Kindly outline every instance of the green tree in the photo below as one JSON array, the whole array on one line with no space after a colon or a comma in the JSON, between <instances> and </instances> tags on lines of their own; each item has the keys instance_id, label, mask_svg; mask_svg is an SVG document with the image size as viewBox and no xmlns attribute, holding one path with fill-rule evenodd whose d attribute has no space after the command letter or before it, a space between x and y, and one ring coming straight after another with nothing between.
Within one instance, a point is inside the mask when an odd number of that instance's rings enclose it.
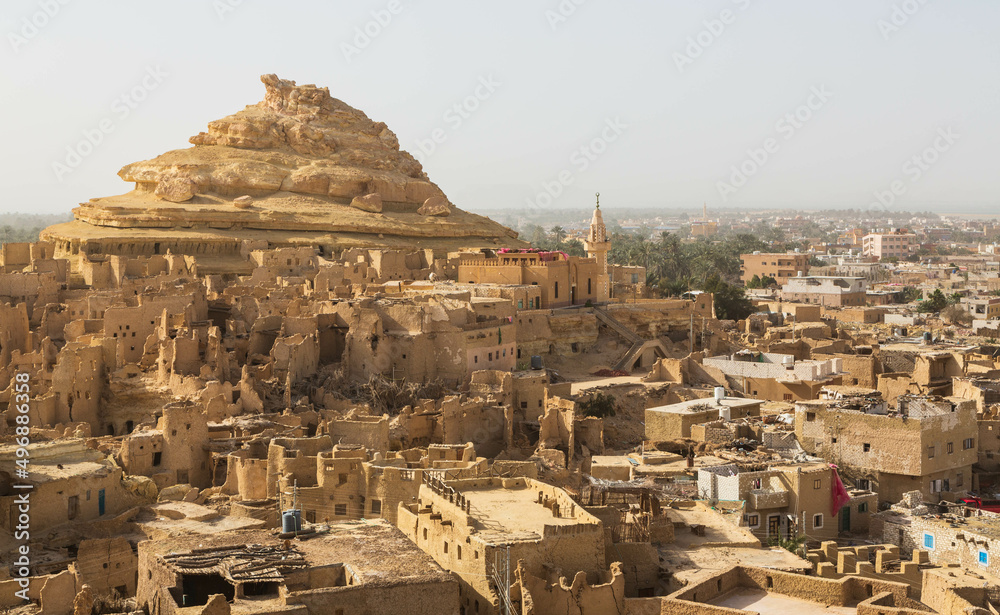
<instances>
[{"instance_id":1,"label":"green tree","mask_svg":"<svg viewBox=\"0 0 1000 615\"><path fill-rule=\"evenodd\" d=\"M803 558L806 556L806 546L807 538L804 534L793 538L787 538L773 537L769 539L769 546L774 547L779 547Z\"/></svg>"},{"instance_id":2,"label":"green tree","mask_svg":"<svg viewBox=\"0 0 1000 615\"><path fill-rule=\"evenodd\" d=\"M530 242L532 246L540 248L545 247L548 243L548 237L544 230L541 226L534 225L530 233Z\"/></svg>"},{"instance_id":3,"label":"green tree","mask_svg":"<svg viewBox=\"0 0 1000 615\"><path fill-rule=\"evenodd\" d=\"M598 392L589 400L580 403L580 407L585 416L603 418L616 416L616 402L613 396L602 392Z\"/></svg>"},{"instance_id":4,"label":"green tree","mask_svg":"<svg viewBox=\"0 0 1000 615\"><path fill-rule=\"evenodd\" d=\"M587 254L584 244L578 239L572 239L562 245L562 250L571 256L585 257Z\"/></svg>"},{"instance_id":5,"label":"green tree","mask_svg":"<svg viewBox=\"0 0 1000 615\"><path fill-rule=\"evenodd\" d=\"M956 303L945 308L941 313L941 318L953 325L968 327L972 325L973 318L969 311Z\"/></svg>"},{"instance_id":6,"label":"green tree","mask_svg":"<svg viewBox=\"0 0 1000 615\"><path fill-rule=\"evenodd\" d=\"M927 313L938 313L949 305L949 300L940 289L936 289L929 298L923 301L919 302L916 308L918 312Z\"/></svg>"},{"instance_id":7,"label":"green tree","mask_svg":"<svg viewBox=\"0 0 1000 615\"><path fill-rule=\"evenodd\" d=\"M902 303L910 303L919 300L921 296L920 290L915 287L909 286L903 288L902 295Z\"/></svg>"},{"instance_id":8,"label":"green tree","mask_svg":"<svg viewBox=\"0 0 1000 615\"><path fill-rule=\"evenodd\" d=\"M749 299L747 299L743 288L726 282L717 274L711 274L702 287L704 291L713 293L716 314L719 319L726 320L741 320L746 318L756 310Z\"/></svg>"}]
</instances>

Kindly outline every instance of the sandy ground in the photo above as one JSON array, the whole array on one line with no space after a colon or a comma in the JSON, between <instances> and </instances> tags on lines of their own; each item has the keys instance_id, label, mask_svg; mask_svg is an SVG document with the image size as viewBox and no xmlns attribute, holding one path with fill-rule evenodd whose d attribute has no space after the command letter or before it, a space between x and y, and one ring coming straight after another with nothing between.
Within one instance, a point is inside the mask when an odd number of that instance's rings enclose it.
<instances>
[{"instance_id":1,"label":"sandy ground","mask_svg":"<svg viewBox=\"0 0 1000 615\"><path fill-rule=\"evenodd\" d=\"M811 613L838 614L852 615L857 612L855 606L827 606L823 604L766 592L762 590L737 589L709 602L709 604L736 609L743 609L771 615L807 615Z\"/></svg>"}]
</instances>

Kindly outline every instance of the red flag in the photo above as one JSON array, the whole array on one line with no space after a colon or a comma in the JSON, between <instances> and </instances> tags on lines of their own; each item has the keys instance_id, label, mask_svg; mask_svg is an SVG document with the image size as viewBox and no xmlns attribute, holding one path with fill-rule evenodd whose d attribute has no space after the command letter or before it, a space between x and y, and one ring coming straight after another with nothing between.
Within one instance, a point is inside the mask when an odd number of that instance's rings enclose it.
<instances>
[{"instance_id":1,"label":"red flag","mask_svg":"<svg viewBox=\"0 0 1000 615\"><path fill-rule=\"evenodd\" d=\"M831 515L836 516L842 507L850 501L850 496L847 491L837 472L837 465L830 464L832 474Z\"/></svg>"}]
</instances>

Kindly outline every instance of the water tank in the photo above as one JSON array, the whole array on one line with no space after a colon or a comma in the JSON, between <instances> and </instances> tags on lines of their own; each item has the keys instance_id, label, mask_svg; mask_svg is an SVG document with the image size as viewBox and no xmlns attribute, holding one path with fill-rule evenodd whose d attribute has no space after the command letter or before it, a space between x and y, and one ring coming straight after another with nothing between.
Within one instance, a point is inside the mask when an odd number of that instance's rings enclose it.
<instances>
[{"instance_id":1,"label":"water tank","mask_svg":"<svg viewBox=\"0 0 1000 615\"><path fill-rule=\"evenodd\" d=\"M719 409L719 418L724 421L728 421L732 420L732 410L729 406L724 406Z\"/></svg>"},{"instance_id":2,"label":"water tank","mask_svg":"<svg viewBox=\"0 0 1000 615\"><path fill-rule=\"evenodd\" d=\"M539 370L543 369L542 358L540 355L532 355L530 359L531 370Z\"/></svg>"},{"instance_id":3,"label":"water tank","mask_svg":"<svg viewBox=\"0 0 1000 615\"><path fill-rule=\"evenodd\" d=\"M717 405L721 405L722 400L725 399L726 395L725 388L721 386L714 387L714 398Z\"/></svg>"},{"instance_id":4,"label":"water tank","mask_svg":"<svg viewBox=\"0 0 1000 615\"><path fill-rule=\"evenodd\" d=\"M793 356L789 355L782 359L782 363L786 370L793 370L795 366L795 360Z\"/></svg>"},{"instance_id":5,"label":"water tank","mask_svg":"<svg viewBox=\"0 0 1000 615\"><path fill-rule=\"evenodd\" d=\"M302 529L301 524L301 510L291 509L283 512L282 515L282 533L298 532Z\"/></svg>"},{"instance_id":6,"label":"water tank","mask_svg":"<svg viewBox=\"0 0 1000 615\"><path fill-rule=\"evenodd\" d=\"M932 333L929 331L925 331L922 336L923 342L929 344L932 340Z\"/></svg>"}]
</instances>

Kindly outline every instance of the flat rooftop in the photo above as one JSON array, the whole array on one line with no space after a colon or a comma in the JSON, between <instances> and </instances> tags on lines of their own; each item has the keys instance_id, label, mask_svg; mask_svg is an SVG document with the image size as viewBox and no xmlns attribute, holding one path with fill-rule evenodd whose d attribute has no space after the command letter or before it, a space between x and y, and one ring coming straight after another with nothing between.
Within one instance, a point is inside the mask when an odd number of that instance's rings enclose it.
<instances>
[{"instance_id":1,"label":"flat rooftop","mask_svg":"<svg viewBox=\"0 0 1000 615\"><path fill-rule=\"evenodd\" d=\"M721 400L717 400L713 398L699 398L672 404L649 408L645 411L692 414L717 409L721 407L736 408L741 408L761 405L765 402L762 400L732 397L727 396Z\"/></svg>"},{"instance_id":2,"label":"flat rooftop","mask_svg":"<svg viewBox=\"0 0 1000 615\"><path fill-rule=\"evenodd\" d=\"M578 505L573 517L564 516L555 517L550 509L537 502L537 491L528 485L519 487L502 487L463 488L462 493L471 503L471 516L488 530L513 534L522 533L535 533L542 537L546 525L568 526L597 521ZM570 511L561 511L565 516Z\"/></svg>"},{"instance_id":3,"label":"flat rooftop","mask_svg":"<svg viewBox=\"0 0 1000 615\"><path fill-rule=\"evenodd\" d=\"M348 564L360 584L392 584L429 581L449 581L452 577L393 525L384 520L370 520L362 522L347 522L329 525L328 531L309 540L293 540L290 545L311 567L338 563ZM221 531L211 535L191 534L167 536L147 543L151 552L163 555L182 553L196 549L222 548L240 546L273 547L283 549L284 542L269 530L252 529Z\"/></svg>"},{"instance_id":4,"label":"flat rooftop","mask_svg":"<svg viewBox=\"0 0 1000 615\"><path fill-rule=\"evenodd\" d=\"M805 574L812 570L811 563L780 547L760 548L760 542L748 529L737 526L716 512L699 503L692 508L669 508L665 510L675 524L675 542L659 545L658 550L661 560L661 568L670 570L680 584L698 583L724 571L736 564L755 566ZM690 530L692 525L703 525L706 530L701 537ZM770 613L762 608L761 613Z\"/></svg>"},{"instance_id":5,"label":"flat rooftop","mask_svg":"<svg viewBox=\"0 0 1000 615\"><path fill-rule=\"evenodd\" d=\"M769 593L762 590L740 588L727 593L707 603L711 605L736 609L740 609L772 615L807 615L812 613L821 614L838 614L853 615L857 613L856 606L828 606L821 603L808 601L779 594Z\"/></svg>"},{"instance_id":6,"label":"flat rooftop","mask_svg":"<svg viewBox=\"0 0 1000 615\"><path fill-rule=\"evenodd\" d=\"M329 532L314 539L294 542L308 561L321 563L340 562L349 564L361 583L391 584L417 582L438 582L451 580L451 575L435 563L433 559L411 541L397 528L386 520L367 520L331 524Z\"/></svg>"}]
</instances>

